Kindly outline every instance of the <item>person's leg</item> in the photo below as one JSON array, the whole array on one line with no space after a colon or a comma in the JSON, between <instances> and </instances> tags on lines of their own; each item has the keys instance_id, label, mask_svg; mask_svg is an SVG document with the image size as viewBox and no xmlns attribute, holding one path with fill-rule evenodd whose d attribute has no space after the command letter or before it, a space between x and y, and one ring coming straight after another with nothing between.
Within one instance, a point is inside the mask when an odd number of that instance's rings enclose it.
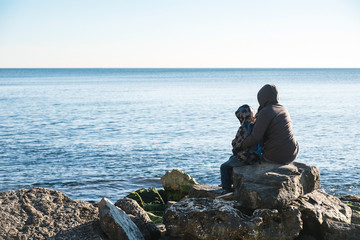
<instances>
[{"instance_id":1,"label":"person's leg","mask_svg":"<svg viewBox=\"0 0 360 240\"><path fill-rule=\"evenodd\" d=\"M221 176L221 184L223 189L229 191L231 191L232 181L232 173L233 167L240 166L244 164L235 157L237 156L232 155L227 162L223 163L220 168Z\"/></svg>"}]
</instances>

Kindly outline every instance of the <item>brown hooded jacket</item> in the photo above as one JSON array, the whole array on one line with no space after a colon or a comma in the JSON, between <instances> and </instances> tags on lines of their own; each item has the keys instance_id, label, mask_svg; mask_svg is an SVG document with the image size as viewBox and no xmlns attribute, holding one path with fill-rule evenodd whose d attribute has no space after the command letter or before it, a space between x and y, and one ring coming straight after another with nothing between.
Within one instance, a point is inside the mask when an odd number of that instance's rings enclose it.
<instances>
[{"instance_id":1,"label":"brown hooded jacket","mask_svg":"<svg viewBox=\"0 0 360 240\"><path fill-rule=\"evenodd\" d=\"M264 142L264 146L263 153L265 158L271 161L284 164L292 162L298 156L299 146L293 134L290 116L286 108L278 103L278 92L276 86L268 84L261 88L257 95L258 101L260 105L258 111L255 124L252 133L241 143L241 148L245 148L258 143L262 138Z\"/></svg>"}]
</instances>

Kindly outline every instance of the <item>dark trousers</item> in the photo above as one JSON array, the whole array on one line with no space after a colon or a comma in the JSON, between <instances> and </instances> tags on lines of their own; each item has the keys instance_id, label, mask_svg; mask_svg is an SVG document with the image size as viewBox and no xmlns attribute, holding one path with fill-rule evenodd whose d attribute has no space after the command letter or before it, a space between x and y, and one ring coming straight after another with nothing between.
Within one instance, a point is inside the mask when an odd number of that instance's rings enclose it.
<instances>
[{"instance_id":1,"label":"dark trousers","mask_svg":"<svg viewBox=\"0 0 360 240\"><path fill-rule=\"evenodd\" d=\"M227 162L223 163L220 168L221 176L221 184L223 189L227 190L231 190L231 187L233 183L232 176L232 172L234 167L238 167L244 165L244 163L240 161L235 157L237 156L232 155Z\"/></svg>"}]
</instances>

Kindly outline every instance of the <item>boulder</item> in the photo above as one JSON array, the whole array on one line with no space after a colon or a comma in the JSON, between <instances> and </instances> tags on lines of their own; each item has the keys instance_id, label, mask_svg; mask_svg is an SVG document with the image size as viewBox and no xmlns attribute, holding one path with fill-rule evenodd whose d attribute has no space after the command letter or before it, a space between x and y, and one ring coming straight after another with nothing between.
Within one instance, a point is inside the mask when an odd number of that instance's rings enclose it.
<instances>
[{"instance_id":1,"label":"boulder","mask_svg":"<svg viewBox=\"0 0 360 240\"><path fill-rule=\"evenodd\" d=\"M348 202L356 202L360 203L360 196L355 195L351 195L347 194L346 195L342 195L340 196L340 200Z\"/></svg>"},{"instance_id":2,"label":"boulder","mask_svg":"<svg viewBox=\"0 0 360 240\"><path fill-rule=\"evenodd\" d=\"M149 188L143 188L131 193L127 196L127 198L134 199L149 215L152 220L156 220L156 222L162 222L162 216L166 207L165 203L162 197L156 188L151 187ZM152 213L151 215L148 213Z\"/></svg>"},{"instance_id":3,"label":"boulder","mask_svg":"<svg viewBox=\"0 0 360 240\"><path fill-rule=\"evenodd\" d=\"M304 232L320 238L321 234L321 227L326 219L338 221L346 223L350 223L351 219L352 211L350 207L349 207L336 197L319 190L317 190L305 195L294 201L291 205L297 207L301 211L304 228Z\"/></svg>"},{"instance_id":4,"label":"boulder","mask_svg":"<svg viewBox=\"0 0 360 240\"><path fill-rule=\"evenodd\" d=\"M71 199L64 194L58 191L37 187L29 189L22 189L0 193L0 239L48 239L57 235L63 232L79 229L83 226L95 223L98 218L98 209L89 203L82 201L76 201ZM97 234L101 240L101 232L94 229L93 234L94 238Z\"/></svg>"},{"instance_id":5,"label":"boulder","mask_svg":"<svg viewBox=\"0 0 360 240\"><path fill-rule=\"evenodd\" d=\"M92 240L109 240L105 234L101 231L99 220L95 220L68 230L59 232L59 233L54 236L49 238L49 240L77 240L81 239Z\"/></svg>"},{"instance_id":6,"label":"boulder","mask_svg":"<svg viewBox=\"0 0 360 240\"><path fill-rule=\"evenodd\" d=\"M161 196L156 188L151 187L149 188L143 188L129 194L127 197L135 200L142 206L146 205L147 204L160 204L164 205L165 204Z\"/></svg>"},{"instance_id":7,"label":"boulder","mask_svg":"<svg viewBox=\"0 0 360 240\"><path fill-rule=\"evenodd\" d=\"M221 195L222 191L223 191L221 187L211 186L203 184L196 184L198 185L194 185L189 192L188 197L191 198L210 198L214 199L218 196Z\"/></svg>"},{"instance_id":8,"label":"boulder","mask_svg":"<svg viewBox=\"0 0 360 240\"><path fill-rule=\"evenodd\" d=\"M127 240L139 240L144 239L139 229L125 212L119 208L112 204L110 200L103 198L98 205L99 209L100 224L101 228L108 237L112 240L122 239Z\"/></svg>"},{"instance_id":9,"label":"boulder","mask_svg":"<svg viewBox=\"0 0 360 240\"><path fill-rule=\"evenodd\" d=\"M132 220L140 230L145 240L159 239L161 237L161 233L160 231L153 222L148 215L144 209L140 207L140 206L135 200L128 198L118 200L115 204L115 206L116 206L123 210Z\"/></svg>"},{"instance_id":10,"label":"boulder","mask_svg":"<svg viewBox=\"0 0 360 240\"><path fill-rule=\"evenodd\" d=\"M170 201L179 201L188 194L193 185L198 184L195 180L195 179L190 177L190 175L178 169L173 169L172 171L168 171L165 175L161 177L162 186L163 186L166 192L167 199Z\"/></svg>"},{"instance_id":11,"label":"boulder","mask_svg":"<svg viewBox=\"0 0 360 240\"><path fill-rule=\"evenodd\" d=\"M351 219L351 223L356 224L360 224L360 214L357 212L355 212L353 211Z\"/></svg>"},{"instance_id":12,"label":"boulder","mask_svg":"<svg viewBox=\"0 0 360 240\"><path fill-rule=\"evenodd\" d=\"M351 208L353 212L352 213L351 223L358 224L360 224L360 196L354 195L342 195L341 197L340 195L340 200L346 204Z\"/></svg>"},{"instance_id":13,"label":"boulder","mask_svg":"<svg viewBox=\"0 0 360 240\"><path fill-rule=\"evenodd\" d=\"M319 188L320 186L320 173L316 167L312 167L302 163L295 162L287 165L283 165L274 163L265 162L259 165L246 165L239 167L233 168L233 178L235 193L234 198L243 206L251 209L266 208L282 208L287 206L292 201Z\"/></svg>"},{"instance_id":14,"label":"boulder","mask_svg":"<svg viewBox=\"0 0 360 240\"><path fill-rule=\"evenodd\" d=\"M360 237L360 225L341 222L326 219L323 224L322 227L322 239L331 240L340 240L338 239L345 240L358 240Z\"/></svg>"},{"instance_id":15,"label":"boulder","mask_svg":"<svg viewBox=\"0 0 360 240\"><path fill-rule=\"evenodd\" d=\"M299 210L293 207L289 207L281 211L274 209L261 209L255 210L251 216L246 215L234 207L235 203L218 199L202 198L190 198L170 206L165 212L164 217L164 223L171 238L198 239L225 239L223 240L241 239L245 240L250 239L255 240L276 239L280 240L284 239L294 239L299 233L302 227L302 222Z\"/></svg>"}]
</instances>

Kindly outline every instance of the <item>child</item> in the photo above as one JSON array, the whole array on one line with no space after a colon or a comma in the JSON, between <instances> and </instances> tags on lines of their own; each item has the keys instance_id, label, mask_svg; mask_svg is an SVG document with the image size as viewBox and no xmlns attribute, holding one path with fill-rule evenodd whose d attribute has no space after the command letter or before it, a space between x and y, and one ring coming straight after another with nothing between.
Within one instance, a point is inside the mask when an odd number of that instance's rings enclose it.
<instances>
[{"instance_id":1,"label":"child","mask_svg":"<svg viewBox=\"0 0 360 240\"><path fill-rule=\"evenodd\" d=\"M238 147L245 138L251 134L255 121L254 111L250 106L245 104L240 107L235 113L236 117L239 118L240 126L236 135L232 143L233 148L232 151L235 156L236 156L237 160L245 162L247 164L251 164L260 161L260 157L262 150L262 143L257 144L249 147L248 149L242 150Z\"/></svg>"},{"instance_id":2,"label":"child","mask_svg":"<svg viewBox=\"0 0 360 240\"><path fill-rule=\"evenodd\" d=\"M235 114L240 122L240 126L238 130L234 140L232 142L233 150L232 148L233 155L229 159L229 160L221 165L221 185L225 193L233 191L231 190L232 183L232 171L233 167L241 166L245 164L251 164L256 162L260 162L261 158L261 153L262 149L260 144L252 146L247 149L242 150L238 147L245 138L250 135L255 121L255 117L254 112L249 105L246 104L239 107Z\"/></svg>"}]
</instances>

